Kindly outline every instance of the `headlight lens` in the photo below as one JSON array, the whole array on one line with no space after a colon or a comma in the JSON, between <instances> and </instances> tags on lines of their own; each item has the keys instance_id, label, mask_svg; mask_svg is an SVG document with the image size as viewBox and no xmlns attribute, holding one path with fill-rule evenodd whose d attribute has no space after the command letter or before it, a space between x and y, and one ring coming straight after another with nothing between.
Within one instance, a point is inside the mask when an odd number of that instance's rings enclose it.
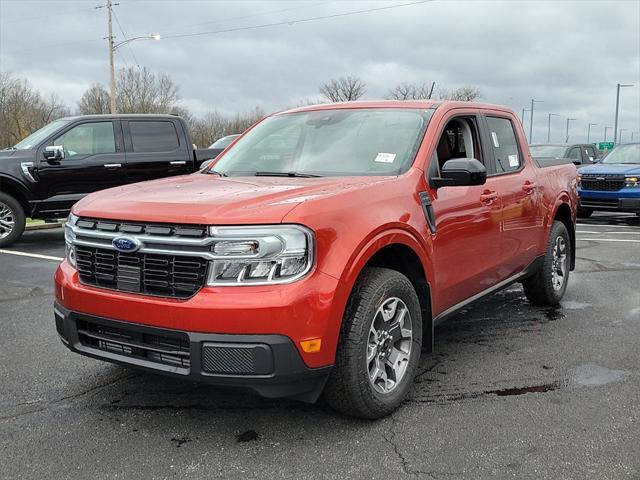
<instances>
[{"instance_id":1,"label":"headlight lens","mask_svg":"<svg viewBox=\"0 0 640 480\"><path fill-rule=\"evenodd\" d=\"M626 177L625 179L625 183L626 187L632 187L630 188L639 187L640 185L640 178L639 178L635 176L630 176L632 177Z\"/></svg>"},{"instance_id":2,"label":"headlight lens","mask_svg":"<svg viewBox=\"0 0 640 480\"><path fill-rule=\"evenodd\" d=\"M75 268L76 266L76 258L75 247L72 245L75 240L75 234L71 227L77 223L78 217L72 213L70 213L64 228L66 249L66 257L69 263Z\"/></svg>"},{"instance_id":3,"label":"headlight lens","mask_svg":"<svg viewBox=\"0 0 640 480\"><path fill-rule=\"evenodd\" d=\"M313 265L315 248L313 233L305 227L294 225L272 225L274 226L210 227L210 233L215 239L210 249L215 259L210 262L208 285L246 285L288 283L296 280L307 274Z\"/></svg>"}]
</instances>

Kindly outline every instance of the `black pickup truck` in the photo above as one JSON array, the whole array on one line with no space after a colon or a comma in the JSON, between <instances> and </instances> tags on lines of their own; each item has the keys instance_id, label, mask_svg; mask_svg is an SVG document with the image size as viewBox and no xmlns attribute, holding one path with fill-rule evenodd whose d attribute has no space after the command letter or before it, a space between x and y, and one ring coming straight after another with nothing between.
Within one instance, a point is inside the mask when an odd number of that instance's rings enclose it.
<instances>
[{"instance_id":1,"label":"black pickup truck","mask_svg":"<svg viewBox=\"0 0 640 480\"><path fill-rule=\"evenodd\" d=\"M86 195L98 190L130 183L190 173L198 170L204 161L214 158L221 149L194 149L185 120L173 115L89 115L59 119L36 131L14 146L0 151L0 248L19 240L24 230L26 217L49 220L65 217L73 204Z\"/></svg>"}]
</instances>

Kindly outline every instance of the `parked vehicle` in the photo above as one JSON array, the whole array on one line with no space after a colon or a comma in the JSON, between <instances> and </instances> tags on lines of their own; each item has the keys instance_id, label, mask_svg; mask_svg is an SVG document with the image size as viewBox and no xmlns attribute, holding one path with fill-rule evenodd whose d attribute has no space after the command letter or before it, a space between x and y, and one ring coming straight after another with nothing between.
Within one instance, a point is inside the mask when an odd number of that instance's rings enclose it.
<instances>
[{"instance_id":1,"label":"parked vehicle","mask_svg":"<svg viewBox=\"0 0 640 480\"><path fill-rule=\"evenodd\" d=\"M602 156L601 152L591 144L534 144L529 146L532 157L537 160L539 164L544 164L553 159L567 159L576 165L590 165L599 161Z\"/></svg>"},{"instance_id":2,"label":"parked vehicle","mask_svg":"<svg viewBox=\"0 0 640 480\"><path fill-rule=\"evenodd\" d=\"M273 115L253 127L204 172L98 192L76 203L66 227L67 257L56 271L55 325L63 342L72 352L181 378L249 389L265 396L315 401L322 392L334 409L362 418L376 418L390 413L403 401L413 381L421 352L433 349L434 327L474 301L516 282L522 282L526 296L535 304L556 305L564 295L575 258L576 169L573 164L540 168L532 161L518 117L510 109L472 102L380 101L309 106Z\"/></svg>"},{"instance_id":3,"label":"parked vehicle","mask_svg":"<svg viewBox=\"0 0 640 480\"><path fill-rule=\"evenodd\" d=\"M214 142L209 148L210 149L220 149L220 152L221 151L232 143L236 138L240 136L240 134L231 134L233 135L229 135L222 137Z\"/></svg>"},{"instance_id":4,"label":"parked vehicle","mask_svg":"<svg viewBox=\"0 0 640 480\"><path fill-rule=\"evenodd\" d=\"M630 143L617 146L608 155L595 165L583 167L578 170L579 176L578 190L580 201L578 212L578 217L587 218L595 211L604 211L627 212L635 213L640 216L640 143Z\"/></svg>"},{"instance_id":5,"label":"parked vehicle","mask_svg":"<svg viewBox=\"0 0 640 480\"><path fill-rule=\"evenodd\" d=\"M90 115L59 119L38 130L11 148L0 151L0 238L0 247L11 244L20 238L24 230L26 217L48 220L66 217L72 205L89 193L110 187L197 171L204 160L214 158L216 153L207 149L194 150L186 123L182 118L171 115Z\"/></svg>"}]
</instances>

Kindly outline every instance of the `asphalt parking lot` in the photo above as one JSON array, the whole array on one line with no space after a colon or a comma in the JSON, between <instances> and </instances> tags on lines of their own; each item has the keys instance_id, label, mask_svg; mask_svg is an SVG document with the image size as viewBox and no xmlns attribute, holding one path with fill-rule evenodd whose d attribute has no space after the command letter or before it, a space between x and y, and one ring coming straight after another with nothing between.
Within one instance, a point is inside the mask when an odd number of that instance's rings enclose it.
<instances>
[{"instance_id":1,"label":"asphalt parking lot","mask_svg":"<svg viewBox=\"0 0 640 480\"><path fill-rule=\"evenodd\" d=\"M359 421L336 414L326 406L266 399L143 373L72 354L58 340L53 321L53 272L65 248L61 229L28 232L18 244L0 252L0 478L49 478L401 478L452 479L465 478L640 479L640 221L634 215L596 215L578 224L577 270L572 273L567 294L560 308L545 309L529 306L518 284L475 305L438 328L434 355L424 355L410 399L392 416L376 422Z\"/></svg>"}]
</instances>

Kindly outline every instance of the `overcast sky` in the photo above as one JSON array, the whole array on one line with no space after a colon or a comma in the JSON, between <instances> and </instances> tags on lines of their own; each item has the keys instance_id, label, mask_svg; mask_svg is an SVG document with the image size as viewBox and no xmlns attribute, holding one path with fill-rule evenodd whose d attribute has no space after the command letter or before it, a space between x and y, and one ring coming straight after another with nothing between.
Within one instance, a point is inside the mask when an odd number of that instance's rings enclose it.
<instances>
[{"instance_id":1,"label":"overcast sky","mask_svg":"<svg viewBox=\"0 0 640 480\"><path fill-rule=\"evenodd\" d=\"M366 99L385 98L389 89L401 82L436 82L436 87L477 86L485 102L509 105L519 114L532 97L545 102L536 105L533 142L546 142L548 112L560 114L552 119L552 141L564 141L566 117L576 117L570 128L571 141L586 141L588 123L593 122L591 141L602 140L605 126L613 126L617 83L635 83L634 87L622 89L620 123L623 139L630 140L632 131L640 132L640 0L616 1L464 1L439 0L403 6L412 0L391 1L253 0L117 0L116 13L120 24L113 24L118 41L136 36L157 33L164 38L159 41L137 41L116 51L117 67L138 65L167 73L179 86L183 105L200 115L215 109L225 112L246 111L258 105L269 113L319 97L318 85L332 77L356 75L366 83ZM93 8L107 0L0 0L0 70L23 76L44 93L56 92L72 109L91 82L108 83L106 10ZM251 27L282 22L287 24L176 38L169 36ZM396 8L301 22L294 21L391 6Z\"/></svg>"}]
</instances>

